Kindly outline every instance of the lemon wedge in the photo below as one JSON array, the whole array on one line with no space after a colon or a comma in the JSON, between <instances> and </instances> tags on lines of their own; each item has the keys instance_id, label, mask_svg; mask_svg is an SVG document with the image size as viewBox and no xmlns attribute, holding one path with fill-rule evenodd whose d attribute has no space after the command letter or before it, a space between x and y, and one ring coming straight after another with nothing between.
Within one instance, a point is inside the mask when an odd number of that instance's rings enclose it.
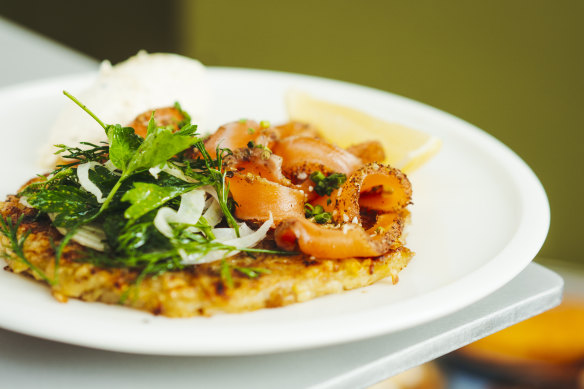
<instances>
[{"instance_id":1,"label":"lemon wedge","mask_svg":"<svg viewBox=\"0 0 584 389\"><path fill-rule=\"evenodd\" d=\"M379 140L383 146L386 156L385 162L407 173L411 172L423 165L440 150L442 141L438 138L397 123L387 122L355 109L317 99L304 92L292 90L287 93L286 100L286 106L290 120L309 123L317 127L324 138L343 148L369 140Z\"/></svg>"}]
</instances>

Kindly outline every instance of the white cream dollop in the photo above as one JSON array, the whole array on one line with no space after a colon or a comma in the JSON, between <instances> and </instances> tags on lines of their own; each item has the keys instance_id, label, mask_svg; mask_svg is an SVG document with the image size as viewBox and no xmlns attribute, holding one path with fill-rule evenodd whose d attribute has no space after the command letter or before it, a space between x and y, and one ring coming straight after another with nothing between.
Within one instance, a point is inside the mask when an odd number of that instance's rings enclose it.
<instances>
[{"instance_id":1,"label":"white cream dollop","mask_svg":"<svg viewBox=\"0 0 584 389\"><path fill-rule=\"evenodd\" d=\"M178 101L184 110L190 114L194 123L203 125L209 106L210 93L205 68L201 63L193 59L174 54L162 53L149 54L142 51L135 56L114 66L108 61L104 61L94 82L83 91L69 91L98 116L104 123L127 125L138 115L148 110L172 105ZM44 167L53 167L57 158L54 154L54 144L64 144L74 147L83 147L80 142L90 142L96 144L106 140L105 131L89 115L63 96L64 107L51 129L49 141L42 152L40 164Z\"/></svg>"}]
</instances>

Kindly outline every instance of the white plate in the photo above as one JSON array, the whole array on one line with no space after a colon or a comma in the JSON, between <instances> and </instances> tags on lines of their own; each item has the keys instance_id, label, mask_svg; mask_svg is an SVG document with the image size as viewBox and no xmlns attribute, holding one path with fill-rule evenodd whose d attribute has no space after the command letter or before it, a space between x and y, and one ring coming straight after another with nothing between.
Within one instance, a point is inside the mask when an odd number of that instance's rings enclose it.
<instances>
[{"instance_id":1,"label":"white plate","mask_svg":"<svg viewBox=\"0 0 584 389\"><path fill-rule=\"evenodd\" d=\"M508 148L476 127L441 111L395 95L364 87L325 79L282 73L212 67L210 74L215 94L212 122L218 124L244 117L281 122L286 120L282 94L291 87L302 89L322 98L352 106L390 121L396 121L438 136L443 140L443 150L432 161L410 176L415 194L407 245L417 253L409 266L402 272L397 286L385 280L369 287L286 307L235 315L220 315L209 318L169 319L121 307L72 300L65 304L55 302L45 286L8 272L0 272L0 327L44 338L102 349L151 354L186 355L239 355L286 351L341 343L393 332L427 322L465 307L497 289L514 277L534 258L544 241L549 225L549 207L544 190L532 171ZM46 132L65 100L60 91L66 89L74 93L88 84L94 75L86 74L27 84L0 91L1 143L0 164L2 168L0 197L13 192L28 178L39 172L35 164L35 152L47 138Z\"/></svg>"}]
</instances>

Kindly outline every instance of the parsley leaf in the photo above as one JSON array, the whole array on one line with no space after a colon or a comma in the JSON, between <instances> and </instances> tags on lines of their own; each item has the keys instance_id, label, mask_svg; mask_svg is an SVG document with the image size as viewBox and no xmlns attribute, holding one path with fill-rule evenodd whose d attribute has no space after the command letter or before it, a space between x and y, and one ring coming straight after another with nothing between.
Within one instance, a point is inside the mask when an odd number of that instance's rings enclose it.
<instances>
[{"instance_id":1,"label":"parsley leaf","mask_svg":"<svg viewBox=\"0 0 584 389\"><path fill-rule=\"evenodd\" d=\"M133 154L128 164L127 168L123 171L122 178L126 177L136 172L144 170L161 165L174 156L193 145L198 139L191 134L180 131L173 133L171 129L159 127L150 130L149 124L149 131L146 137L140 146Z\"/></svg>"},{"instance_id":2,"label":"parsley leaf","mask_svg":"<svg viewBox=\"0 0 584 389\"><path fill-rule=\"evenodd\" d=\"M121 200L133 203L130 207L126 209L124 214L126 218L131 220L136 219L157 208L176 197L188 192L198 185L168 186L165 187L150 183L135 182L133 188L125 193Z\"/></svg>"},{"instance_id":3,"label":"parsley leaf","mask_svg":"<svg viewBox=\"0 0 584 389\"><path fill-rule=\"evenodd\" d=\"M129 127L122 127L120 124L107 127L107 134L109 142L109 158L116 167L122 171L126 171L134 157L136 152L142 143L142 138L135 134L134 129Z\"/></svg>"},{"instance_id":4,"label":"parsley leaf","mask_svg":"<svg viewBox=\"0 0 584 389\"><path fill-rule=\"evenodd\" d=\"M115 185L119 179L119 175L114 174L109 170L105 167L100 165L95 165L88 173L89 179L100 189L102 193L109 193Z\"/></svg>"},{"instance_id":5,"label":"parsley leaf","mask_svg":"<svg viewBox=\"0 0 584 389\"><path fill-rule=\"evenodd\" d=\"M61 185L47 190L39 191L31 195L27 200L34 208L46 213L55 213L56 216L53 222L58 227L70 228L91 218L98 213L100 207L93 195L80 188L68 185Z\"/></svg>"}]
</instances>

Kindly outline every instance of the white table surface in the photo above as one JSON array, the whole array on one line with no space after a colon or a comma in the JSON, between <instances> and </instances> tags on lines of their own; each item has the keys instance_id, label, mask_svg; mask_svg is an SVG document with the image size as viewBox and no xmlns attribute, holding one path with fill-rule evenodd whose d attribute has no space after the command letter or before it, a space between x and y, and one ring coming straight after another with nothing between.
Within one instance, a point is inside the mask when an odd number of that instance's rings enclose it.
<instances>
[{"instance_id":1,"label":"white table surface","mask_svg":"<svg viewBox=\"0 0 584 389\"><path fill-rule=\"evenodd\" d=\"M368 386L409 368L433 359L557 305L561 300L563 285L561 277L542 266L532 263L514 279L502 288L471 306L432 322L395 333L357 342L309 350L276 354L241 357L168 357L135 355L96 350L39 339L0 329L0 388L67 388L71 387L98 388L110 387L133 388L167 387L240 388L356 388ZM0 18L0 48L4 54L0 63L0 87L47 77L86 71L97 68L97 61Z\"/></svg>"}]
</instances>

